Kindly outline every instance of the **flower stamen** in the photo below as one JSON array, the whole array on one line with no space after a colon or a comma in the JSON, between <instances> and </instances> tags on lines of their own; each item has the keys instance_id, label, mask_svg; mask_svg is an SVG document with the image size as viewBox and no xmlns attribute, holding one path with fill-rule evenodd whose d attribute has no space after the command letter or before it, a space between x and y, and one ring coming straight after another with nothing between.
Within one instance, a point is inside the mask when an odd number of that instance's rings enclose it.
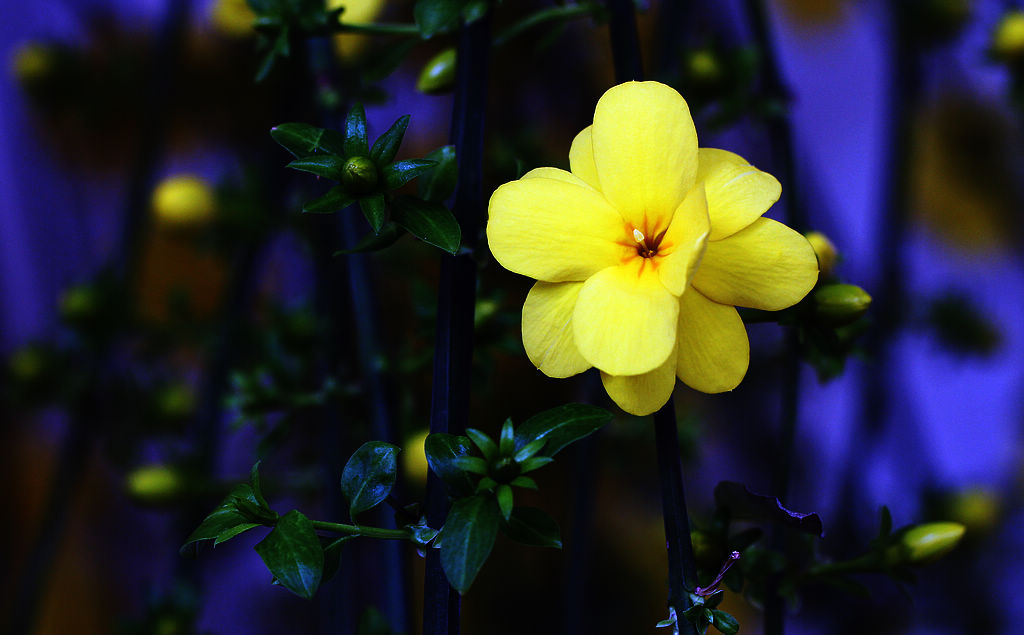
<instances>
[{"instance_id":1,"label":"flower stamen","mask_svg":"<svg viewBox=\"0 0 1024 635\"><path fill-rule=\"evenodd\" d=\"M643 233L634 227L633 232L633 237L637 244L637 252L641 257L648 258L652 257L657 254L657 247L661 237L660 235L653 243L647 239Z\"/></svg>"}]
</instances>

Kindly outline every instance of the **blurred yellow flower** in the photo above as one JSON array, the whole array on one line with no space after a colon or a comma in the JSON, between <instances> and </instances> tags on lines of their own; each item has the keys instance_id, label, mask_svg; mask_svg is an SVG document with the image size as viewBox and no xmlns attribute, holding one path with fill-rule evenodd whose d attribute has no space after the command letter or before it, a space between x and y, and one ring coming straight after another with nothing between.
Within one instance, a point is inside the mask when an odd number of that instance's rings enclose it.
<instances>
[{"instance_id":1,"label":"blurred yellow flower","mask_svg":"<svg viewBox=\"0 0 1024 635\"><path fill-rule=\"evenodd\" d=\"M729 151L698 147L696 131L686 102L674 89L656 82L629 82L609 89L597 103L593 124L575 137L570 150L570 171L542 167L498 188L490 198L487 234L492 254L506 269L537 279L523 308L523 340L529 358L546 376L567 377L596 366L611 398L626 411L640 416L658 410L671 396L676 377L697 390L712 393L734 389L745 375L750 355L745 327L733 305L776 311L798 302L814 286L818 271L814 252L804 237L778 222L760 217L782 193L778 181Z\"/></svg>"},{"instance_id":2,"label":"blurred yellow flower","mask_svg":"<svg viewBox=\"0 0 1024 635\"><path fill-rule=\"evenodd\" d=\"M1018 61L1024 58L1024 10L1010 10L1002 17L993 35L992 50L995 55L1002 59L1009 61Z\"/></svg>"},{"instance_id":3,"label":"blurred yellow flower","mask_svg":"<svg viewBox=\"0 0 1024 635\"><path fill-rule=\"evenodd\" d=\"M326 9L331 10L341 7L345 9L340 18L341 23L362 23L371 22L377 18L387 4L387 0L328 0ZM366 45L369 36L353 33L343 33L335 36L334 41L335 50L342 60L358 55Z\"/></svg>"},{"instance_id":4,"label":"blurred yellow flower","mask_svg":"<svg viewBox=\"0 0 1024 635\"><path fill-rule=\"evenodd\" d=\"M17 80L23 83L29 83L41 80L49 75L53 70L55 61L52 47L36 42L28 42L19 47L15 52L12 62L12 71Z\"/></svg>"},{"instance_id":5,"label":"blurred yellow flower","mask_svg":"<svg viewBox=\"0 0 1024 635\"><path fill-rule=\"evenodd\" d=\"M255 15L245 0L215 0L210 11L210 21L219 32L227 36L239 38L255 35L252 25Z\"/></svg>"},{"instance_id":6,"label":"blurred yellow flower","mask_svg":"<svg viewBox=\"0 0 1024 635\"><path fill-rule=\"evenodd\" d=\"M152 196L152 209L155 217L160 223L168 226L181 227L200 225L211 220L215 212L216 201L214 192L207 182L198 176L188 175L177 175L163 180L155 189Z\"/></svg>"}]
</instances>

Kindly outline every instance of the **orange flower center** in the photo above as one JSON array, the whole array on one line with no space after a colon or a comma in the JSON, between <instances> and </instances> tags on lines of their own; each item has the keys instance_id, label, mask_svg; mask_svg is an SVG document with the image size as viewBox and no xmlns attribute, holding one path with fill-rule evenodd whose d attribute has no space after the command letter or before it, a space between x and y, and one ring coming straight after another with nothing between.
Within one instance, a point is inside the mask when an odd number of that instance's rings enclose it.
<instances>
[{"instance_id":1,"label":"orange flower center","mask_svg":"<svg viewBox=\"0 0 1024 635\"><path fill-rule=\"evenodd\" d=\"M638 229L634 228L632 234L635 241L638 255L644 258L651 258L658 254L658 249L667 230L664 230L655 236L646 236Z\"/></svg>"}]
</instances>

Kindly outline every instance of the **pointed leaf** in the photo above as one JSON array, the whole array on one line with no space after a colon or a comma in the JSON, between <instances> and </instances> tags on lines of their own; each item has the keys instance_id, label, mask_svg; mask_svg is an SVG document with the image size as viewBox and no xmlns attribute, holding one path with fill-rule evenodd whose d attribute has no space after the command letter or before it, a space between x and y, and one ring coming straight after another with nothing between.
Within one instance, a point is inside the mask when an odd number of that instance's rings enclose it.
<instances>
[{"instance_id":1,"label":"pointed leaf","mask_svg":"<svg viewBox=\"0 0 1024 635\"><path fill-rule=\"evenodd\" d=\"M436 165L433 161L426 159L410 159L392 163L383 168L382 173L386 189L391 190L398 189L418 176L432 169Z\"/></svg>"},{"instance_id":2,"label":"pointed leaf","mask_svg":"<svg viewBox=\"0 0 1024 635\"><path fill-rule=\"evenodd\" d=\"M507 522L511 515L514 505L514 496L511 487L505 483L497 487L496 494L496 499L503 518Z\"/></svg>"},{"instance_id":3,"label":"pointed leaf","mask_svg":"<svg viewBox=\"0 0 1024 635\"><path fill-rule=\"evenodd\" d=\"M320 537L321 543L323 547L324 557L324 565L323 569L322 582L326 582L333 578L340 567L342 547L347 542L357 537L352 535L348 535L333 539L324 537Z\"/></svg>"},{"instance_id":4,"label":"pointed leaf","mask_svg":"<svg viewBox=\"0 0 1024 635\"><path fill-rule=\"evenodd\" d=\"M570 403L536 414L518 427L516 434L516 448L519 449L537 439L546 439L544 455L553 456L566 446L595 432L611 420L612 416L607 410L584 404Z\"/></svg>"},{"instance_id":5,"label":"pointed leaf","mask_svg":"<svg viewBox=\"0 0 1024 635\"><path fill-rule=\"evenodd\" d=\"M271 128L270 134L277 143L297 158L303 158L314 153L319 146L320 139L324 133L324 129L303 123L285 123Z\"/></svg>"},{"instance_id":6,"label":"pointed leaf","mask_svg":"<svg viewBox=\"0 0 1024 635\"><path fill-rule=\"evenodd\" d=\"M451 507L442 532L443 538L440 556L442 567L451 585L462 594L468 590L490 553L497 535L500 522L500 512L493 498L486 495L477 495L456 500Z\"/></svg>"},{"instance_id":7,"label":"pointed leaf","mask_svg":"<svg viewBox=\"0 0 1024 635\"><path fill-rule=\"evenodd\" d=\"M342 168L345 162L343 158L337 156L325 154L315 155L291 161L286 167L293 169L310 173L337 181L340 181L342 177Z\"/></svg>"},{"instance_id":8,"label":"pointed leaf","mask_svg":"<svg viewBox=\"0 0 1024 635\"><path fill-rule=\"evenodd\" d=\"M365 157L369 155L369 151L365 113L362 104L356 103L351 109L346 120L344 149L346 157L351 157L358 156Z\"/></svg>"},{"instance_id":9,"label":"pointed leaf","mask_svg":"<svg viewBox=\"0 0 1024 635\"><path fill-rule=\"evenodd\" d=\"M722 481L715 487L714 496L717 506L728 509L734 520L751 520L778 523L804 532L822 537L824 533L821 518L815 513L803 513L791 511L785 508L777 498L753 493L744 484L728 481Z\"/></svg>"},{"instance_id":10,"label":"pointed leaf","mask_svg":"<svg viewBox=\"0 0 1024 635\"><path fill-rule=\"evenodd\" d=\"M341 479L341 489L350 502L350 513L353 517L357 514L372 508L384 501L389 494L397 479L397 453L401 450L396 445L378 441L372 441L364 444L354 453L345 466Z\"/></svg>"},{"instance_id":11,"label":"pointed leaf","mask_svg":"<svg viewBox=\"0 0 1024 635\"><path fill-rule=\"evenodd\" d=\"M409 124L410 119L410 115L404 115L393 123L391 127L374 142L373 146L370 150L369 156L373 161L379 165L386 165L391 163L394 159Z\"/></svg>"},{"instance_id":12,"label":"pointed leaf","mask_svg":"<svg viewBox=\"0 0 1024 635\"><path fill-rule=\"evenodd\" d=\"M449 145L436 149L423 158L437 162L434 167L421 175L417 182L419 198L429 201L441 203L448 199L454 192L458 174L458 168L454 145Z\"/></svg>"},{"instance_id":13,"label":"pointed leaf","mask_svg":"<svg viewBox=\"0 0 1024 635\"><path fill-rule=\"evenodd\" d=\"M314 595L322 579L324 564L324 552L310 520L298 510L293 510L279 519L274 529L255 548L267 567L280 584L297 595L309 599Z\"/></svg>"},{"instance_id":14,"label":"pointed leaf","mask_svg":"<svg viewBox=\"0 0 1024 635\"><path fill-rule=\"evenodd\" d=\"M739 622L730 614L720 610L712 610L712 625L724 635L733 635L739 631Z\"/></svg>"},{"instance_id":15,"label":"pointed leaf","mask_svg":"<svg viewBox=\"0 0 1024 635\"><path fill-rule=\"evenodd\" d=\"M469 438L443 433L433 433L426 438L424 445L425 452L430 469L450 487L453 496L459 497L467 495L474 491L474 479L466 472L455 464L455 458L467 455L473 450Z\"/></svg>"},{"instance_id":16,"label":"pointed leaf","mask_svg":"<svg viewBox=\"0 0 1024 635\"><path fill-rule=\"evenodd\" d=\"M260 525L256 520L260 520L259 515L270 517L274 513L268 510L262 514L260 504L255 496L251 484L240 484L235 487L189 536L180 550L181 555L189 555L195 552L189 547L195 543L205 540L213 540L215 546L247 530Z\"/></svg>"},{"instance_id":17,"label":"pointed leaf","mask_svg":"<svg viewBox=\"0 0 1024 635\"><path fill-rule=\"evenodd\" d=\"M359 199L359 204L364 216L375 233L379 234L382 230L387 220L387 209L384 196L383 194L373 194Z\"/></svg>"},{"instance_id":18,"label":"pointed leaf","mask_svg":"<svg viewBox=\"0 0 1024 635\"><path fill-rule=\"evenodd\" d=\"M343 185L337 185L329 190L323 195L305 204L302 211L306 213L323 214L340 211L353 204L355 200L351 195L347 193Z\"/></svg>"},{"instance_id":19,"label":"pointed leaf","mask_svg":"<svg viewBox=\"0 0 1024 635\"><path fill-rule=\"evenodd\" d=\"M393 244L405 232L392 222L389 221L384 224L379 234L371 232L366 235L352 248L335 251L333 255L335 256L374 251L381 250Z\"/></svg>"},{"instance_id":20,"label":"pointed leaf","mask_svg":"<svg viewBox=\"0 0 1024 635\"><path fill-rule=\"evenodd\" d=\"M444 205L406 196L399 196L394 200L392 208L393 220L399 225L421 240L454 255L458 250L461 239L461 230L457 221L450 211Z\"/></svg>"},{"instance_id":21,"label":"pointed leaf","mask_svg":"<svg viewBox=\"0 0 1024 635\"><path fill-rule=\"evenodd\" d=\"M497 453L497 445L486 434L479 430L467 427L466 434L480 450L487 461L493 461Z\"/></svg>"},{"instance_id":22,"label":"pointed leaf","mask_svg":"<svg viewBox=\"0 0 1024 635\"><path fill-rule=\"evenodd\" d=\"M561 549L560 530L555 520L541 509L530 507L518 507L513 510L508 522L503 526L504 533L511 539L522 544L533 546L555 548Z\"/></svg>"},{"instance_id":23,"label":"pointed leaf","mask_svg":"<svg viewBox=\"0 0 1024 635\"><path fill-rule=\"evenodd\" d=\"M438 34L449 32L458 26L458 22L465 0L418 0L415 5L414 14L415 21L423 38L428 39Z\"/></svg>"},{"instance_id":24,"label":"pointed leaf","mask_svg":"<svg viewBox=\"0 0 1024 635\"><path fill-rule=\"evenodd\" d=\"M515 461L520 463L536 455L547 443L546 439L535 439L535 440L523 446L515 452L513 458Z\"/></svg>"},{"instance_id":25,"label":"pointed leaf","mask_svg":"<svg viewBox=\"0 0 1024 635\"><path fill-rule=\"evenodd\" d=\"M553 458L541 456L535 456L519 464L523 474L536 470L554 461Z\"/></svg>"},{"instance_id":26,"label":"pointed leaf","mask_svg":"<svg viewBox=\"0 0 1024 635\"><path fill-rule=\"evenodd\" d=\"M524 476L518 476L509 483L509 484L513 486L520 487L528 489L537 490L538 488L537 484L532 478Z\"/></svg>"},{"instance_id":27,"label":"pointed leaf","mask_svg":"<svg viewBox=\"0 0 1024 635\"><path fill-rule=\"evenodd\" d=\"M255 499L259 506L265 509L269 510L270 508L262 492L259 471L258 471L261 461L257 461L252 467L250 473L250 485Z\"/></svg>"},{"instance_id":28,"label":"pointed leaf","mask_svg":"<svg viewBox=\"0 0 1024 635\"><path fill-rule=\"evenodd\" d=\"M483 476L487 475L488 471L488 464L483 458L474 456L461 456L453 459L453 464L460 469L465 471Z\"/></svg>"},{"instance_id":29,"label":"pointed leaf","mask_svg":"<svg viewBox=\"0 0 1024 635\"><path fill-rule=\"evenodd\" d=\"M499 454L504 457L512 456L515 448L515 434L511 418L508 418L503 424L500 432L499 447Z\"/></svg>"}]
</instances>

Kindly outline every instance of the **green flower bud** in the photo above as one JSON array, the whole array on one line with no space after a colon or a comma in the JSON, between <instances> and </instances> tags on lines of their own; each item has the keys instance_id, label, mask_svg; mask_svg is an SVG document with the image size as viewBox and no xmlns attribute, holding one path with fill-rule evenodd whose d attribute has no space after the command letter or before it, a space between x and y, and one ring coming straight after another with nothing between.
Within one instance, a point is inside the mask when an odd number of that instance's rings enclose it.
<instances>
[{"instance_id":1,"label":"green flower bud","mask_svg":"<svg viewBox=\"0 0 1024 635\"><path fill-rule=\"evenodd\" d=\"M154 464L138 468L128 474L125 481L126 490L129 496L138 503L158 505L174 501L180 497L185 491L185 481L176 469L170 466L159 464Z\"/></svg>"},{"instance_id":2,"label":"green flower bud","mask_svg":"<svg viewBox=\"0 0 1024 635\"><path fill-rule=\"evenodd\" d=\"M92 318L98 310L98 301L96 291L89 285L80 285L63 291L59 301L59 313L64 320L71 323L81 322Z\"/></svg>"},{"instance_id":3,"label":"green flower bud","mask_svg":"<svg viewBox=\"0 0 1024 635\"><path fill-rule=\"evenodd\" d=\"M31 382L38 378L45 368L46 364L46 360L42 352L37 348L30 346L21 349L13 353L8 361L9 372L13 378L25 382Z\"/></svg>"},{"instance_id":4,"label":"green flower bud","mask_svg":"<svg viewBox=\"0 0 1024 635\"><path fill-rule=\"evenodd\" d=\"M169 419L183 419L188 417L195 411L195 396L191 387L183 382L166 386L157 393L156 398L157 410L163 416Z\"/></svg>"},{"instance_id":5,"label":"green flower bud","mask_svg":"<svg viewBox=\"0 0 1024 635\"><path fill-rule=\"evenodd\" d=\"M367 157L351 157L344 164L342 168L342 184L350 191L357 194L364 194L373 191L378 183L379 176L377 167L372 160Z\"/></svg>"},{"instance_id":6,"label":"green flower bud","mask_svg":"<svg viewBox=\"0 0 1024 635\"><path fill-rule=\"evenodd\" d=\"M845 284L827 284L816 290L813 297L815 314L820 321L831 326L841 326L853 323L866 313L871 303L871 297L861 288L855 285Z\"/></svg>"},{"instance_id":7,"label":"green flower bud","mask_svg":"<svg viewBox=\"0 0 1024 635\"><path fill-rule=\"evenodd\" d=\"M1006 62L1024 62L1024 10L1017 10L1008 11L1001 19L994 33L991 49L994 56Z\"/></svg>"},{"instance_id":8,"label":"green flower bud","mask_svg":"<svg viewBox=\"0 0 1024 635\"><path fill-rule=\"evenodd\" d=\"M815 231L805 234L805 237L811 245L818 260L820 276L821 279L826 279L831 276L838 258L838 254L834 245L825 234Z\"/></svg>"},{"instance_id":9,"label":"green flower bud","mask_svg":"<svg viewBox=\"0 0 1024 635\"><path fill-rule=\"evenodd\" d=\"M965 529L963 524L952 522L935 522L915 526L906 531L902 536L899 544L891 548L887 554L887 559L891 564L904 563L919 565L935 561L949 552L958 544L964 535Z\"/></svg>"},{"instance_id":10,"label":"green flower bud","mask_svg":"<svg viewBox=\"0 0 1024 635\"><path fill-rule=\"evenodd\" d=\"M420 73L417 83L417 90L429 95L436 95L450 92L454 85L457 56L455 48L446 48L427 62Z\"/></svg>"}]
</instances>

